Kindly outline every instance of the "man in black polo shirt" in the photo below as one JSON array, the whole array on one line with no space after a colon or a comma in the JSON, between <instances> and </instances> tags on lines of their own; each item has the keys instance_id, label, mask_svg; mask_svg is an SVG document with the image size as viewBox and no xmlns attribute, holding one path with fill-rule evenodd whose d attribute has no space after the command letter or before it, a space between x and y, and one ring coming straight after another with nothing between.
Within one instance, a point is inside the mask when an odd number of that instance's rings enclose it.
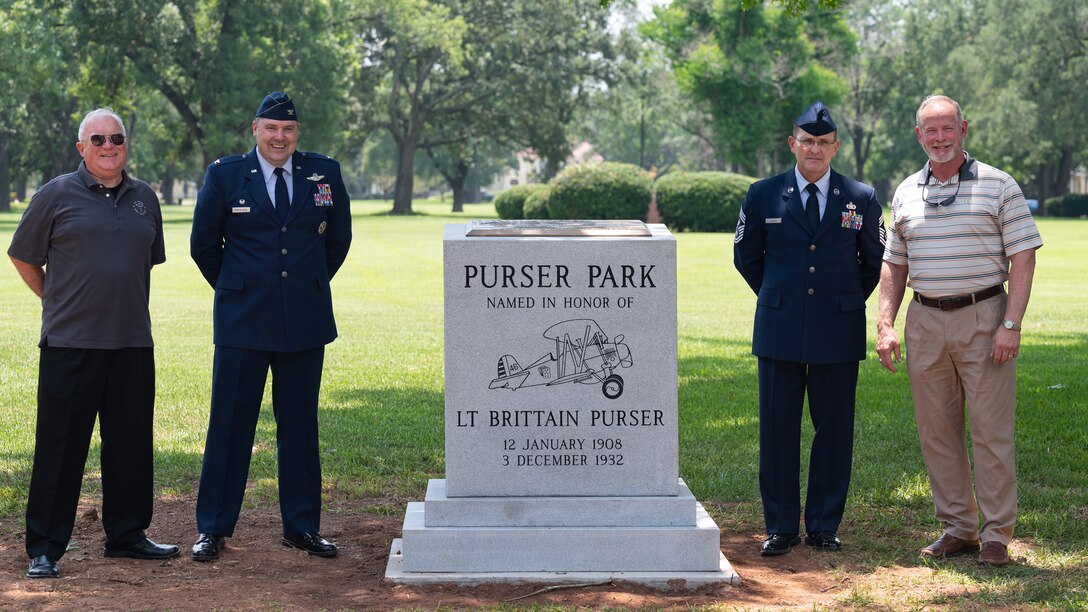
<instances>
[{"instance_id":1,"label":"man in black polo shirt","mask_svg":"<svg viewBox=\"0 0 1088 612\"><path fill-rule=\"evenodd\" d=\"M58 577L57 560L64 554L73 529L84 467L96 416L100 422L105 556L163 560L178 555L178 546L156 544L144 535L153 515L153 458L152 433L155 381L153 346L148 305L151 267L165 261L161 214L157 197L149 185L131 177L123 170L127 159L126 131L120 117L108 108L89 112L79 127L77 148L83 160L76 172L59 176L42 187L31 200L15 232L8 254L23 280L43 302L35 452L26 515L26 551L31 560L28 578Z\"/></svg>"}]
</instances>

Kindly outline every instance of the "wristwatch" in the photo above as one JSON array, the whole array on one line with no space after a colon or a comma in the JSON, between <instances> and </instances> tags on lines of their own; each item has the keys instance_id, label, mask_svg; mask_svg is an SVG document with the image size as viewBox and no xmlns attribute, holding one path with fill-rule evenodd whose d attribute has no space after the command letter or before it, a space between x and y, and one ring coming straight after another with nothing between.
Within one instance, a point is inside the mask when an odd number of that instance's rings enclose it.
<instances>
[{"instance_id":1,"label":"wristwatch","mask_svg":"<svg viewBox=\"0 0 1088 612\"><path fill-rule=\"evenodd\" d=\"M1020 325L1010 320L1003 320L1002 326L1006 329L1018 332L1022 329Z\"/></svg>"}]
</instances>

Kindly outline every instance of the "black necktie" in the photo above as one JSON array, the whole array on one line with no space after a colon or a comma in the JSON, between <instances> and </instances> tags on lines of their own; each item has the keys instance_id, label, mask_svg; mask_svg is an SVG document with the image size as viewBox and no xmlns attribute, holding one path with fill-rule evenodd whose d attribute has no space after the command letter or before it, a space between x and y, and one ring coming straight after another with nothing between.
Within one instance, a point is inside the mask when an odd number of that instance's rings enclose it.
<instances>
[{"instance_id":1,"label":"black necktie","mask_svg":"<svg viewBox=\"0 0 1088 612\"><path fill-rule=\"evenodd\" d=\"M806 202L806 214L812 231L815 232L820 222L819 208L817 195L818 189L815 184L811 183L805 188L809 195Z\"/></svg>"},{"instance_id":2,"label":"black necktie","mask_svg":"<svg viewBox=\"0 0 1088 612\"><path fill-rule=\"evenodd\" d=\"M276 176L275 195L275 206L279 215L281 222L285 222L289 206L289 196L286 181L283 175L284 171L282 167L278 167L273 170Z\"/></svg>"}]
</instances>

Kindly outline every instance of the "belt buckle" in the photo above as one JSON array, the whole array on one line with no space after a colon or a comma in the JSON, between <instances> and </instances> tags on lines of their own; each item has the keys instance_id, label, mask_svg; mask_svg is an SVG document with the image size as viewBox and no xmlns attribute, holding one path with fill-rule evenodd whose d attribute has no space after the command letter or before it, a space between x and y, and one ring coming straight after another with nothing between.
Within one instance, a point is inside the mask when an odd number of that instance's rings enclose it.
<instances>
[{"instance_id":1,"label":"belt buckle","mask_svg":"<svg viewBox=\"0 0 1088 612\"><path fill-rule=\"evenodd\" d=\"M950 297L952 298L945 297L947 298L938 298L937 300L939 309L943 311L951 311L959 308L959 302L960 298L956 297Z\"/></svg>"}]
</instances>

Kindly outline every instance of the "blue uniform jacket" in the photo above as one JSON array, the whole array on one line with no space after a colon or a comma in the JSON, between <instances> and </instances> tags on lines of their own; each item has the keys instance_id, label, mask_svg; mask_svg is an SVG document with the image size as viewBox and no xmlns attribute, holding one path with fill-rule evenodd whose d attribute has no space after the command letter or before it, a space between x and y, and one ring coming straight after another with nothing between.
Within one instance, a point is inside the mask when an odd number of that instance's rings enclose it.
<instances>
[{"instance_id":1,"label":"blue uniform jacket","mask_svg":"<svg viewBox=\"0 0 1088 612\"><path fill-rule=\"evenodd\" d=\"M756 182L748 190L737 227L734 246L734 264L757 296L752 351L757 356L810 364L844 363L866 359L865 302L878 284L885 234L882 211L872 188L831 170L829 194L823 219L814 234L809 227L792 167L788 172Z\"/></svg>"},{"instance_id":2,"label":"blue uniform jacket","mask_svg":"<svg viewBox=\"0 0 1088 612\"><path fill-rule=\"evenodd\" d=\"M197 199L191 236L191 256L214 291L214 344L227 347L280 352L290 352L323 346L337 337L332 305L330 280L345 260L351 240L350 200L342 180L338 162L321 154L295 152L293 156L293 197L286 222L282 224L266 189L255 150L248 153L222 158L209 165Z\"/></svg>"}]
</instances>

